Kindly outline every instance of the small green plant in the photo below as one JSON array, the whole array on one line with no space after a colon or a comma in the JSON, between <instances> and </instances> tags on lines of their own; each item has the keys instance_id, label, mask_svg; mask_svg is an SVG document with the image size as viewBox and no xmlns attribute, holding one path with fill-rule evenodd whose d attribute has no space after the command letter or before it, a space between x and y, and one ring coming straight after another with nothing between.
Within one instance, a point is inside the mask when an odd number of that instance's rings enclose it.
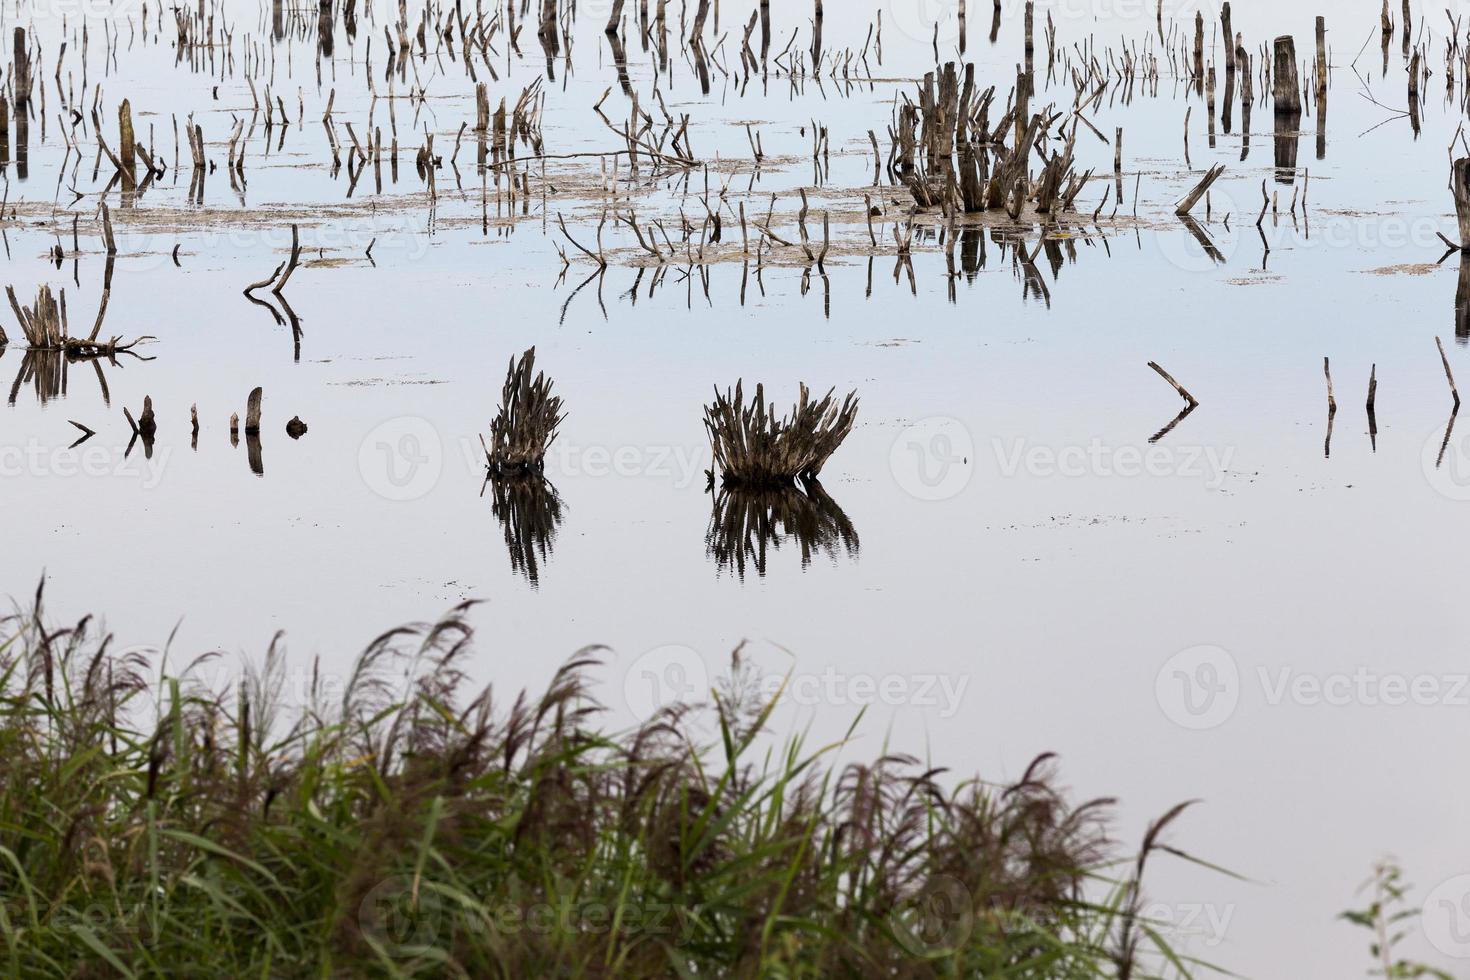
<instances>
[{"instance_id":1,"label":"small green plant","mask_svg":"<svg viewBox=\"0 0 1470 980\"><path fill-rule=\"evenodd\" d=\"M1408 904L1407 897L1410 887L1404 883L1402 870L1393 859L1385 859L1375 864L1371 877L1359 888L1359 894L1367 892L1372 900L1366 908L1342 912L1340 918L1371 932L1370 953L1376 964L1370 975L1401 980L1430 977L1440 980L1454 980L1452 975L1440 969L1399 957L1394 950L1408 934L1406 926L1420 917L1420 908Z\"/></svg>"}]
</instances>

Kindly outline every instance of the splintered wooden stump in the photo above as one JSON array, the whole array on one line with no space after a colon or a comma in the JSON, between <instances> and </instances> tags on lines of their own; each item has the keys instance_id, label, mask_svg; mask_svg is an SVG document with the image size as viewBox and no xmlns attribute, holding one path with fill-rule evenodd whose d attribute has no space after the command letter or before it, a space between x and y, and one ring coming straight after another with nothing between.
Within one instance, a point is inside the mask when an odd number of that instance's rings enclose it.
<instances>
[{"instance_id":1,"label":"splintered wooden stump","mask_svg":"<svg viewBox=\"0 0 1470 980\"><path fill-rule=\"evenodd\" d=\"M1225 170L1224 164L1215 164L1205 175L1201 180L1176 206L1175 213L1179 216L1186 216L1211 187L1211 186Z\"/></svg>"},{"instance_id":2,"label":"splintered wooden stump","mask_svg":"<svg viewBox=\"0 0 1470 980\"><path fill-rule=\"evenodd\" d=\"M1470 158L1461 157L1453 162L1452 169L1451 186L1455 204L1461 250L1464 251L1470 248Z\"/></svg>"},{"instance_id":3,"label":"splintered wooden stump","mask_svg":"<svg viewBox=\"0 0 1470 980\"><path fill-rule=\"evenodd\" d=\"M129 100L124 99L119 107L119 158L126 187L131 188L136 182L136 148L134 131Z\"/></svg>"},{"instance_id":4,"label":"splintered wooden stump","mask_svg":"<svg viewBox=\"0 0 1470 980\"><path fill-rule=\"evenodd\" d=\"M1273 98L1275 102L1275 111L1279 114L1296 115L1301 113L1301 102L1299 81L1294 42L1291 36L1285 35L1276 38L1274 44L1274 63L1272 75Z\"/></svg>"},{"instance_id":5,"label":"splintered wooden stump","mask_svg":"<svg viewBox=\"0 0 1470 980\"><path fill-rule=\"evenodd\" d=\"M143 410L139 418L137 426L140 435L146 439L150 439L156 434L157 426L151 396L145 396Z\"/></svg>"},{"instance_id":6,"label":"splintered wooden stump","mask_svg":"<svg viewBox=\"0 0 1470 980\"><path fill-rule=\"evenodd\" d=\"M1315 22L1316 54L1315 77L1315 88L1316 98L1319 105L1325 101L1328 87L1328 68L1325 39L1325 17L1317 16Z\"/></svg>"},{"instance_id":7,"label":"splintered wooden stump","mask_svg":"<svg viewBox=\"0 0 1470 980\"><path fill-rule=\"evenodd\" d=\"M13 33L13 66L12 71L14 100L18 115L28 109L30 89L30 65L27 47L26 32L23 27L15 27Z\"/></svg>"},{"instance_id":8,"label":"splintered wooden stump","mask_svg":"<svg viewBox=\"0 0 1470 980\"><path fill-rule=\"evenodd\" d=\"M248 398L245 431L247 435L258 434L260 430L261 411L263 396L263 391L261 387L257 387L251 391Z\"/></svg>"}]
</instances>

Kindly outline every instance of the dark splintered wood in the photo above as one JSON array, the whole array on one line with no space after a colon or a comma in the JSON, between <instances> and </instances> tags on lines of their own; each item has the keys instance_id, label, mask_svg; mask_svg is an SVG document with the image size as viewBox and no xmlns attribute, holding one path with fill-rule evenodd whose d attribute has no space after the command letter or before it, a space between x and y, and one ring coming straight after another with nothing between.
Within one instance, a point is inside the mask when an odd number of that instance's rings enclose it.
<instances>
[{"instance_id":1,"label":"dark splintered wood","mask_svg":"<svg viewBox=\"0 0 1470 980\"><path fill-rule=\"evenodd\" d=\"M1316 64L1315 69L1315 94L1319 109L1326 99L1328 84L1328 66L1325 41L1325 17L1317 16L1315 22Z\"/></svg>"},{"instance_id":2,"label":"dark splintered wood","mask_svg":"<svg viewBox=\"0 0 1470 980\"><path fill-rule=\"evenodd\" d=\"M1274 47L1274 60L1272 76L1272 89L1276 114L1299 115L1302 109L1294 40L1289 34L1275 38Z\"/></svg>"},{"instance_id":3,"label":"dark splintered wood","mask_svg":"<svg viewBox=\"0 0 1470 980\"><path fill-rule=\"evenodd\" d=\"M1370 443L1376 453L1376 440L1377 428L1375 407L1376 403L1376 363L1371 368L1366 403L1366 411L1369 427Z\"/></svg>"},{"instance_id":4,"label":"dark splintered wood","mask_svg":"<svg viewBox=\"0 0 1470 980\"><path fill-rule=\"evenodd\" d=\"M556 439L560 425L565 418L560 397L553 394L553 381L543 373L535 373L535 347L510 360L502 392L501 407L490 427L491 437L488 445L482 440L488 473L495 476L538 474L543 470L546 453Z\"/></svg>"},{"instance_id":5,"label":"dark splintered wood","mask_svg":"<svg viewBox=\"0 0 1470 980\"><path fill-rule=\"evenodd\" d=\"M258 432L246 434L246 439L248 462L252 473L258 476L264 475L261 439Z\"/></svg>"},{"instance_id":6,"label":"dark splintered wood","mask_svg":"<svg viewBox=\"0 0 1470 980\"><path fill-rule=\"evenodd\" d=\"M832 389L820 400L812 399L806 384L800 386L800 399L787 417L779 415L774 403L767 404L762 385L757 385L754 398L747 407L741 381L732 390L716 391L714 403L705 407L704 425L710 440L715 467L710 474L711 483L717 470L725 485L751 487L789 485L797 478L814 479L854 426L858 405L857 392L850 392L839 404Z\"/></svg>"},{"instance_id":7,"label":"dark splintered wood","mask_svg":"<svg viewBox=\"0 0 1470 980\"><path fill-rule=\"evenodd\" d=\"M1455 407L1458 408L1460 403L1460 399L1450 366L1442 342L1437 335L1435 339L1447 380L1451 390Z\"/></svg>"},{"instance_id":8,"label":"dark splintered wood","mask_svg":"<svg viewBox=\"0 0 1470 980\"><path fill-rule=\"evenodd\" d=\"M1226 54L1224 59L1227 84L1227 92L1233 88L1233 79L1235 71L1235 64L1229 49L1234 36L1231 23L1231 4L1227 1L1221 5L1221 13L1220 13L1222 36L1226 50ZM1227 105L1230 97L1227 94Z\"/></svg>"},{"instance_id":9,"label":"dark splintered wood","mask_svg":"<svg viewBox=\"0 0 1470 980\"><path fill-rule=\"evenodd\" d=\"M1195 34L1193 48L1193 59L1192 72L1197 87L1202 81L1204 70L1203 56L1204 44L1204 25L1202 12L1197 10L1195 21Z\"/></svg>"},{"instance_id":10,"label":"dark splintered wood","mask_svg":"<svg viewBox=\"0 0 1470 980\"><path fill-rule=\"evenodd\" d=\"M247 409L245 429L246 434L259 433L260 429L263 389L258 386L250 392L247 403Z\"/></svg>"},{"instance_id":11,"label":"dark splintered wood","mask_svg":"<svg viewBox=\"0 0 1470 980\"><path fill-rule=\"evenodd\" d=\"M1161 376L1185 401L1191 409L1198 405L1198 400L1180 384L1164 369L1157 362L1149 361L1148 366Z\"/></svg>"},{"instance_id":12,"label":"dark splintered wood","mask_svg":"<svg viewBox=\"0 0 1470 980\"><path fill-rule=\"evenodd\" d=\"M145 396L143 410L137 421L137 432L145 439L150 439L156 434L157 426L151 396Z\"/></svg>"},{"instance_id":13,"label":"dark splintered wood","mask_svg":"<svg viewBox=\"0 0 1470 980\"><path fill-rule=\"evenodd\" d=\"M1461 252L1454 304L1454 318L1456 343L1460 346L1470 345L1470 256Z\"/></svg>"},{"instance_id":14,"label":"dark splintered wood","mask_svg":"<svg viewBox=\"0 0 1470 980\"><path fill-rule=\"evenodd\" d=\"M18 116L28 111L30 88L30 66L27 48L25 28L15 27L13 33L13 66L12 71L14 100Z\"/></svg>"},{"instance_id":15,"label":"dark splintered wood","mask_svg":"<svg viewBox=\"0 0 1470 980\"><path fill-rule=\"evenodd\" d=\"M125 190L130 189L136 184L136 146L129 99L124 99L119 107L119 157Z\"/></svg>"},{"instance_id":16,"label":"dark splintered wood","mask_svg":"<svg viewBox=\"0 0 1470 980\"><path fill-rule=\"evenodd\" d=\"M1188 215L1190 211L1206 193L1226 168L1222 164L1215 164L1200 181L1178 204L1175 209L1176 215L1183 216Z\"/></svg>"},{"instance_id":17,"label":"dark splintered wood","mask_svg":"<svg viewBox=\"0 0 1470 980\"><path fill-rule=\"evenodd\" d=\"M1333 388L1333 384L1330 369L1330 362L1328 357L1324 356L1324 372L1327 388L1327 397L1329 418L1335 414L1337 408Z\"/></svg>"},{"instance_id":18,"label":"dark splintered wood","mask_svg":"<svg viewBox=\"0 0 1470 980\"><path fill-rule=\"evenodd\" d=\"M1301 113L1283 113L1278 111L1274 117L1274 131L1273 138L1275 178L1277 183L1288 185L1294 184L1299 151Z\"/></svg>"},{"instance_id":19,"label":"dark splintered wood","mask_svg":"<svg viewBox=\"0 0 1470 980\"><path fill-rule=\"evenodd\" d=\"M1459 236L1460 247L1462 251L1470 249L1470 158L1461 157L1452 163L1451 187L1455 205Z\"/></svg>"}]
</instances>

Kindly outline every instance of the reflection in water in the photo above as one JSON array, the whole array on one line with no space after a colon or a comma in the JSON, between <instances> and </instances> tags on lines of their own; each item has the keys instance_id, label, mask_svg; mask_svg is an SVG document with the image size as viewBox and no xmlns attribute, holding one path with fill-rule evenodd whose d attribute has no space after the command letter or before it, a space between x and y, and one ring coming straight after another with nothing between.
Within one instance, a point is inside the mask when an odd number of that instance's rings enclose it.
<instances>
[{"instance_id":1,"label":"reflection in water","mask_svg":"<svg viewBox=\"0 0 1470 980\"><path fill-rule=\"evenodd\" d=\"M104 362L116 368L121 366L115 356L90 357L59 350L29 349L23 353L18 371L9 393L9 405L15 405L21 389L29 384L33 387L38 402L43 405L53 399L65 397L68 392L69 371L72 364L79 363L90 364L94 372L105 404L110 404L110 392L102 367ZM142 360L153 360L129 351L124 353ZM0 348L0 357L4 352L5 348Z\"/></svg>"},{"instance_id":2,"label":"reflection in water","mask_svg":"<svg viewBox=\"0 0 1470 980\"><path fill-rule=\"evenodd\" d=\"M1274 151L1275 179L1278 184L1293 185L1297 166L1299 142L1300 113L1279 113L1275 115L1274 130Z\"/></svg>"},{"instance_id":3,"label":"reflection in water","mask_svg":"<svg viewBox=\"0 0 1470 980\"><path fill-rule=\"evenodd\" d=\"M1470 344L1470 261L1462 250L1460 260L1455 298L1454 317L1455 336L1457 344L1462 346Z\"/></svg>"},{"instance_id":4,"label":"reflection in water","mask_svg":"<svg viewBox=\"0 0 1470 980\"><path fill-rule=\"evenodd\" d=\"M743 582L748 562L752 565L757 576L764 577L767 571L767 547L778 549L785 540L794 539L800 549L802 569L808 568L814 553L824 553L835 562L841 549L850 557L857 557L859 541L854 525L816 479L803 479L800 485L749 491L725 487L714 494L712 514L706 536L706 549L720 571L733 571Z\"/></svg>"},{"instance_id":5,"label":"reflection in water","mask_svg":"<svg viewBox=\"0 0 1470 980\"><path fill-rule=\"evenodd\" d=\"M492 487L492 512L501 524L513 573L524 575L533 587L539 586L540 564L549 558L556 534L563 520L564 504L554 486L540 475L487 476L481 491L482 497L486 486Z\"/></svg>"}]
</instances>

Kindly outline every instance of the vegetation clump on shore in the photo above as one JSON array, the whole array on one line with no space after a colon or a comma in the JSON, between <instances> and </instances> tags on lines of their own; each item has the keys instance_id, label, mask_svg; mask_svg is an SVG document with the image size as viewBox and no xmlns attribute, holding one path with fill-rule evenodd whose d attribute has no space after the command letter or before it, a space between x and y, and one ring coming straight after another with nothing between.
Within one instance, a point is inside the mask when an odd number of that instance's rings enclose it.
<instances>
[{"instance_id":1,"label":"vegetation clump on shore","mask_svg":"<svg viewBox=\"0 0 1470 980\"><path fill-rule=\"evenodd\" d=\"M838 766L839 744L813 748L796 736L779 745L768 729L774 703L757 703L739 661L705 704L670 704L632 732L607 733L590 683L605 654L590 647L563 664L540 697L500 698L467 690L471 634L463 605L436 622L391 630L370 643L343 678L291 669L279 636L255 668L220 686L218 657L206 654L173 672L163 657L117 648L90 617L60 630L47 625L39 589L31 608L0 623L0 963L11 976L229 975L234 976L880 976L1139 977L1189 968L1141 915L1140 877L1163 836L1183 805L1153 824L1137 854L1122 854L1107 832L1111 801L1069 802L1044 755L1013 785L946 779L944 771L899 754Z\"/></svg>"}]
</instances>

